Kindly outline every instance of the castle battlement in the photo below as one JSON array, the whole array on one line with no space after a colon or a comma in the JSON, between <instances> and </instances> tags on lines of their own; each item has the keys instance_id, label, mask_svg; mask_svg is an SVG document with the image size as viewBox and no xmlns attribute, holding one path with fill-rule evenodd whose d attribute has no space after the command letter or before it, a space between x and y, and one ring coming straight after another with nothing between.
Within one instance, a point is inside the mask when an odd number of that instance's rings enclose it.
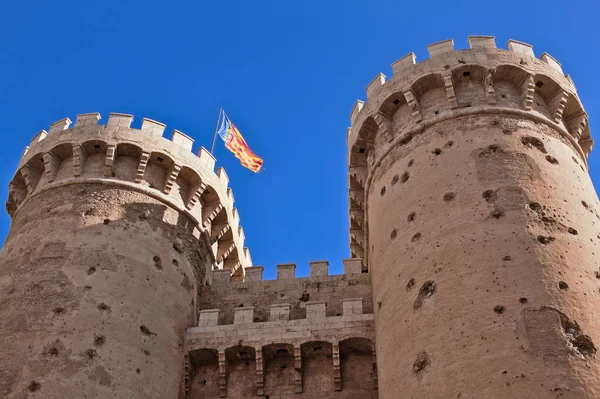
<instances>
[{"instance_id":1,"label":"castle battlement","mask_svg":"<svg viewBox=\"0 0 600 399\"><path fill-rule=\"evenodd\" d=\"M493 36L472 36L468 38L469 49L455 50L453 39L441 41L427 46L430 58L417 63L415 53L409 53L392 64L393 76L388 79L381 72L366 87L367 101L357 100L350 114L351 126L347 132L349 175L349 237L352 257L362 258L366 264L369 257L367 227L364 221L368 206L365 194L369 189L373 176L389 153L400 144L406 143L429 127L451 119L468 117L479 114L502 115L529 119L536 123L546 124L556 131L567 141L585 166L594 141L590 137L587 115L577 95L575 86L569 75L564 74L560 63L546 52L537 59L531 45L514 40L508 40L507 50L497 48Z\"/></svg>"},{"instance_id":2,"label":"castle battlement","mask_svg":"<svg viewBox=\"0 0 600 399\"><path fill-rule=\"evenodd\" d=\"M165 124L143 117L140 129L131 128L134 117L128 114L111 113L105 125L99 125L100 113L78 114L73 125L69 118L61 119L35 135L23 154L16 173L10 184L7 210L11 216L18 212L19 206L29 198L55 186L88 183L110 184L145 193L178 209L194 221L195 236L206 241L211 248L214 269L224 269L238 280L243 279L244 268L252 265L249 249L244 247L244 234L237 209L233 206L234 199L227 175L223 168L215 168L215 158L202 146L197 155L192 153L193 139L179 130L173 130L170 140L162 136L166 128Z\"/></svg>"}]
</instances>

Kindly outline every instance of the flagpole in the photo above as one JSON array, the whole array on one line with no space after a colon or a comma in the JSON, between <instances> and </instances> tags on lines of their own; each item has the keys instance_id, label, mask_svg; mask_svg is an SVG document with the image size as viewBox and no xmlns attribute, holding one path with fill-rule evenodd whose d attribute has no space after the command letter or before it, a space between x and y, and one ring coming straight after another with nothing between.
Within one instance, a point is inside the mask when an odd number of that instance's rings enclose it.
<instances>
[{"instance_id":1,"label":"flagpole","mask_svg":"<svg viewBox=\"0 0 600 399\"><path fill-rule=\"evenodd\" d=\"M213 155L214 149L217 133L219 126L219 121L221 120L221 116L223 112L223 110L224 109L220 108L218 119L216 124L213 139L210 153Z\"/></svg>"}]
</instances>

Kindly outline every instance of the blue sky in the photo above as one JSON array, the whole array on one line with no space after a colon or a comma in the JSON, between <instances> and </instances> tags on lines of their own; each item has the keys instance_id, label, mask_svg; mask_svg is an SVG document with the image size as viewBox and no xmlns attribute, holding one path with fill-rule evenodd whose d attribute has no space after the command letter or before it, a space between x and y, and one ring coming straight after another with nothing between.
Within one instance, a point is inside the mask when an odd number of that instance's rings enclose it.
<instances>
[{"instance_id":1,"label":"blue sky","mask_svg":"<svg viewBox=\"0 0 600 399\"><path fill-rule=\"evenodd\" d=\"M0 11L0 92L2 129L0 199L6 201L8 185L24 148L35 134L61 118L87 112L100 112L105 121L110 111L135 114L134 127L139 127L143 116L168 124L165 136L177 128L196 139L194 150L200 146L209 148L219 108L223 107L256 153L265 159L265 171L257 175L241 167L236 159L219 142L215 153L218 165L226 168L255 265L265 265L265 278L275 278L276 263L297 263L297 275L307 275L309 260L330 260L330 273L341 273L343 258L348 258L347 179L345 134L354 100L365 98L364 88L380 71L391 77L391 63L413 50L419 60L427 59L427 44L454 37L456 48L466 48L468 35L494 35L500 48L511 38L533 44L536 56L548 51L573 78L590 119L593 138L600 117L599 32L597 28L600 5L594 1L573 0L567 3L551 0L485 2L325 0L279 1L116 1L3 1ZM6 212L0 212L0 243L4 240L11 222ZM600 179L598 150L590 158L592 180Z\"/></svg>"}]
</instances>

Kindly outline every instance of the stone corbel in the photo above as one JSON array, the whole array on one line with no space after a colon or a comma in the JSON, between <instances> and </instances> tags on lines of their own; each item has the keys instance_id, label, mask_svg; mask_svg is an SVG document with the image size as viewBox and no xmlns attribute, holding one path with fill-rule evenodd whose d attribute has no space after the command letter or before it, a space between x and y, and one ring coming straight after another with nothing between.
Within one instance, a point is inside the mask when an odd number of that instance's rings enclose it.
<instances>
[{"instance_id":1,"label":"stone corbel","mask_svg":"<svg viewBox=\"0 0 600 399\"><path fill-rule=\"evenodd\" d=\"M301 347L294 345L294 357L295 379L295 393L303 393L302 368L302 360Z\"/></svg>"},{"instance_id":2,"label":"stone corbel","mask_svg":"<svg viewBox=\"0 0 600 399\"><path fill-rule=\"evenodd\" d=\"M48 182L53 182L56 175L61 162L50 152L47 152L43 154L44 167Z\"/></svg>"},{"instance_id":3,"label":"stone corbel","mask_svg":"<svg viewBox=\"0 0 600 399\"><path fill-rule=\"evenodd\" d=\"M581 113L581 114L574 117L565 122L567 128L576 141L580 140L588 122L588 118L585 113Z\"/></svg>"},{"instance_id":4,"label":"stone corbel","mask_svg":"<svg viewBox=\"0 0 600 399\"><path fill-rule=\"evenodd\" d=\"M389 143L393 140L392 119L380 112L378 112L372 117L376 123L378 127L379 132L383 137L385 141ZM372 151L369 151L370 155Z\"/></svg>"},{"instance_id":5,"label":"stone corbel","mask_svg":"<svg viewBox=\"0 0 600 399\"><path fill-rule=\"evenodd\" d=\"M82 176L85 163L87 159L87 154L82 146L78 144L73 144L72 148L73 152L73 176L77 177Z\"/></svg>"},{"instance_id":6,"label":"stone corbel","mask_svg":"<svg viewBox=\"0 0 600 399\"><path fill-rule=\"evenodd\" d=\"M107 148L105 160L105 167L104 176L107 177L112 177L113 173L113 168L116 157L116 145L107 145Z\"/></svg>"},{"instance_id":7,"label":"stone corbel","mask_svg":"<svg viewBox=\"0 0 600 399\"><path fill-rule=\"evenodd\" d=\"M193 208L194 206L199 200L202 194L206 189L207 185L205 183L201 182L189 188L190 194L190 195L189 199L186 204L186 208L189 210Z\"/></svg>"},{"instance_id":8,"label":"stone corbel","mask_svg":"<svg viewBox=\"0 0 600 399\"><path fill-rule=\"evenodd\" d=\"M407 102L407 103L411 110L413 118L415 119L415 122L419 122L422 120L422 116L420 110L420 106L419 102L414 93L411 89L408 91L404 92L404 96Z\"/></svg>"},{"instance_id":9,"label":"stone corbel","mask_svg":"<svg viewBox=\"0 0 600 399\"><path fill-rule=\"evenodd\" d=\"M549 100L547 104L552 116L553 121L557 124L561 122L563 116L563 112L566 106L568 99L569 95L566 91L560 90L554 97Z\"/></svg>"},{"instance_id":10,"label":"stone corbel","mask_svg":"<svg viewBox=\"0 0 600 399\"><path fill-rule=\"evenodd\" d=\"M164 195L165 194L169 194L178 176L181 169L181 165L175 164L173 164L166 173L167 177L165 182L165 186L163 190Z\"/></svg>"},{"instance_id":11,"label":"stone corbel","mask_svg":"<svg viewBox=\"0 0 600 399\"><path fill-rule=\"evenodd\" d=\"M335 342L332 346L332 350L333 372L333 377L334 387L335 391L341 391L342 389L341 375L340 364L339 343Z\"/></svg>"},{"instance_id":12,"label":"stone corbel","mask_svg":"<svg viewBox=\"0 0 600 399\"><path fill-rule=\"evenodd\" d=\"M224 349L218 349L218 369L219 379L218 383L219 387L219 398L223 398L227 397L227 390L226 367L226 357Z\"/></svg>"},{"instance_id":13,"label":"stone corbel","mask_svg":"<svg viewBox=\"0 0 600 399\"><path fill-rule=\"evenodd\" d=\"M535 90L535 82L533 76L528 76L523 83L521 87L522 96L523 100L522 106L525 111L531 111L533 103Z\"/></svg>"},{"instance_id":14,"label":"stone corbel","mask_svg":"<svg viewBox=\"0 0 600 399\"><path fill-rule=\"evenodd\" d=\"M457 108L458 106L452 77L451 72L446 71L442 74L442 78L444 85L445 89L447 98L451 109Z\"/></svg>"},{"instance_id":15,"label":"stone corbel","mask_svg":"<svg viewBox=\"0 0 600 399\"><path fill-rule=\"evenodd\" d=\"M151 153L144 150L141 154L139 161L137 170L136 172L135 183L141 183L143 179L143 178Z\"/></svg>"},{"instance_id":16,"label":"stone corbel","mask_svg":"<svg viewBox=\"0 0 600 399\"><path fill-rule=\"evenodd\" d=\"M264 396L264 364L263 359L262 348L258 347L260 348L255 348L255 354L256 376L256 380L257 396Z\"/></svg>"},{"instance_id":17,"label":"stone corbel","mask_svg":"<svg viewBox=\"0 0 600 399\"><path fill-rule=\"evenodd\" d=\"M495 68L493 68L488 70L484 78L483 83L483 87L486 98L488 104L494 104L496 103L496 99L495 92L493 85L493 76L495 72Z\"/></svg>"}]
</instances>

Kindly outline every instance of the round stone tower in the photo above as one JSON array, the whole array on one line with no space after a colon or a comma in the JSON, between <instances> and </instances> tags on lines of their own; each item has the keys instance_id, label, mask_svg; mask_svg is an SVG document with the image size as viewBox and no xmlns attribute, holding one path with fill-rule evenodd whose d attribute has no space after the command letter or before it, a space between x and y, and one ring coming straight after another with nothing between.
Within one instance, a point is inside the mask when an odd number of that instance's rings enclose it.
<instances>
[{"instance_id":1,"label":"round stone tower","mask_svg":"<svg viewBox=\"0 0 600 399\"><path fill-rule=\"evenodd\" d=\"M587 118L570 77L563 74L560 63L546 53L536 58L530 45L511 40L507 50L497 49L493 37L469 37L470 49L454 51L452 39L428 46L430 58L417 64L412 53L393 63L393 77L387 81L381 73L367 88L367 102L358 101L351 114L352 127L348 131L350 242L352 256L362 258L372 277L380 398L600 398L600 368L595 357L600 335L599 202L588 173L587 159L592 147Z\"/></svg>"},{"instance_id":2,"label":"round stone tower","mask_svg":"<svg viewBox=\"0 0 600 399\"><path fill-rule=\"evenodd\" d=\"M244 267L251 265L249 253L243 246L244 236L224 169L214 172L215 159L202 147L196 157L191 151L193 140L175 129L172 140L161 137L166 125L144 118L140 130L130 128L133 116L111 113L106 126L98 125L99 114L78 115L73 129L66 118L37 134L23 155L10 187L7 209L12 218L11 228L0 257L0 397L10 399L30 397L49 398L175 398L182 394L184 371L183 341L185 329L196 324L196 301L213 269L230 269L234 280L243 279Z\"/></svg>"}]
</instances>

